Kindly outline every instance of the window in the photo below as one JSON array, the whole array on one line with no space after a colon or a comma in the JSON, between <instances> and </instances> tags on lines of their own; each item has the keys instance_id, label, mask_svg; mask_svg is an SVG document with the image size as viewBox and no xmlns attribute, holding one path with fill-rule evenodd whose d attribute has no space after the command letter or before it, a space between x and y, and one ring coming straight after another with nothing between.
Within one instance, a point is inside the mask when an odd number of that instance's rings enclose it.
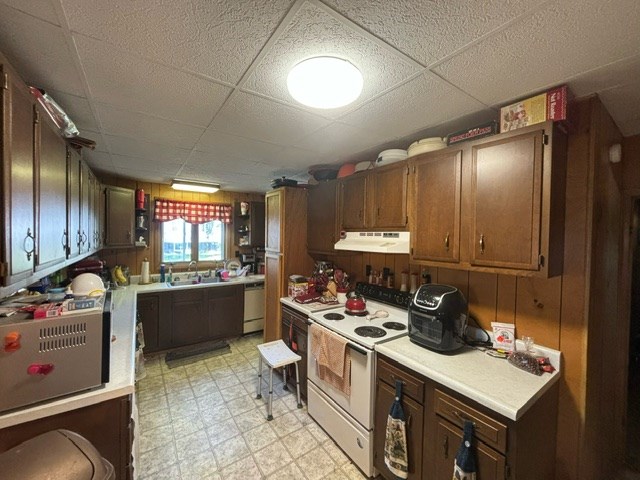
<instances>
[{"instance_id":1,"label":"window","mask_svg":"<svg viewBox=\"0 0 640 480\"><path fill-rule=\"evenodd\" d=\"M188 262L193 260L200 261L215 261L224 259L224 225L220 220L215 220L201 224L190 224L181 219L176 219L161 223L162 247L162 263Z\"/></svg>"}]
</instances>

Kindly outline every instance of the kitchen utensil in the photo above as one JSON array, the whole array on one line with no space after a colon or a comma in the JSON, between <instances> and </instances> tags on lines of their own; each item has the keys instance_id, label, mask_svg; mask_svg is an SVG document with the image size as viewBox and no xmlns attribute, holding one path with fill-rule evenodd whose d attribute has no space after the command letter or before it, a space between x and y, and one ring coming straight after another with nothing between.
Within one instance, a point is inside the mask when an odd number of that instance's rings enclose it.
<instances>
[{"instance_id":1,"label":"kitchen utensil","mask_svg":"<svg viewBox=\"0 0 640 480\"><path fill-rule=\"evenodd\" d=\"M359 294L354 291L347 293L347 299L345 305L345 309L350 313L362 313L366 311L366 300L363 296Z\"/></svg>"},{"instance_id":2,"label":"kitchen utensil","mask_svg":"<svg viewBox=\"0 0 640 480\"><path fill-rule=\"evenodd\" d=\"M297 186L298 182L296 181L298 180L288 179L284 176L278 179L274 179L271 183L271 187L273 188L277 188L285 186Z\"/></svg>"},{"instance_id":3,"label":"kitchen utensil","mask_svg":"<svg viewBox=\"0 0 640 480\"><path fill-rule=\"evenodd\" d=\"M75 296L86 295L99 291L102 293L105 291L104 285L101 278L97 275L92 273L83 273L74 278L71 284L71 288Z\"/></svg>"},{"instance_id":4,"label":"kitchen utensil","mask_svg":"<svg viewBox=\"0 0 640 480\"><path fill-rule=\"evenodd\" d=\"M355 165L354 173L357 172L367 170L371 168L372 168L372 161L362 161L364 162L360 162Z\"/></svg>"},{"instance_id":5,"label":"kitchen utensil","mask_svg":"<svg viewBox=\"0 0 640 480\"><path fill-rule=\"evenodd\" d=\"M366 316L366 320L371 320L377 318L386 318L389 316L389 312L385 310L378 310L371 314Z\"/></svg>"},{"instance_id":6,"label":"kitchen utensil","mask_svg":"<svg viewBox=\"0 0 640 480\"><path fill-rule=\"evenodd\" d=\"M335 179L338 173L339 168L335 165L317 165L309 167L308 173L317 181L322 181L331 180Z\"/></svg>"},{"instance_id":7,"label":"kitchen utensil","mask_svg":"<svg viewBox=\"0 0 640 480\"><path fill-rule=\"evenodd\" d=\"M408 154L406 150L398 149L391 149L380 152L374 166L381 166L404 160L407 158Z\"/></svg>"},{"instance_id":8,"label":"kitchen utensil","mask_svg":"<svg viewBox=\"0 0 640 480\"><path fill-rule=\"evenodd\" d=\"M419 140L411 144L408 149L408 157L411 157L420 154L445 148L446 148L446 141L439 137L432 137Z\"/></svg>"},{"instance_id":9,"label":"kitchen utensil","mask_svg":"<svg viewBox=\"0 0 640 480\"><path fill-rule=\"evenodd\" d=\"M348 176L354 173L355 171L355 165L350 163L349 163L342 165L339 170L336 178L340 178Z\"/></svg>"}]
</instances>

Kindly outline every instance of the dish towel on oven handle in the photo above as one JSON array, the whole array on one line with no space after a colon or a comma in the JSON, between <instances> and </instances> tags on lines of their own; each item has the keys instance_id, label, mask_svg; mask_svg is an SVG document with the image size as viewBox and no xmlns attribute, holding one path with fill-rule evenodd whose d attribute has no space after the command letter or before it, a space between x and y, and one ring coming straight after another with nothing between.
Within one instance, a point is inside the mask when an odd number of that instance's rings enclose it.
<instances>
[{"instance_id":1,"label":"dish towel on oven handle","mask_svg":"<svg viewBox=\"0 0 640 480\"><path fill-rule=\"evenodd\" d=\"M351 388L351 360L350 351L347 340L325 328L312 323L309 327L311 347L310 348L312 356L316 362L316 369L319 379L339 390L350 398Z\"/></svg>"},{"instance_id":2,"label":"dish towel on oven handle","mask_svg":"<svg viewBox=\"0 0 640 480\"><path fill-rule=\"evenodd\" d=\"M395 476L400 479L406 479L408 476L408 457L407 446L406 423L404 414L401 403L402 397L402 380L396 380L396 392L395 399L391 407L387 422L385 443L384 450L384 460L386 465Z\"/></svg>"},{"instance_id":3,"label":"dish towel on oven handle","mask_svg":"<svg viewBox=\"0 0 640 480\"><path fill-rule=\"evenodd\" d=\"M475 453L472 447L472 442L474 431L474 424L470 421L465 421L464 426L463 440L456 454L454 466L454 471L452 480L476 480L476 464Z\"/></svg>"}]
</instances>

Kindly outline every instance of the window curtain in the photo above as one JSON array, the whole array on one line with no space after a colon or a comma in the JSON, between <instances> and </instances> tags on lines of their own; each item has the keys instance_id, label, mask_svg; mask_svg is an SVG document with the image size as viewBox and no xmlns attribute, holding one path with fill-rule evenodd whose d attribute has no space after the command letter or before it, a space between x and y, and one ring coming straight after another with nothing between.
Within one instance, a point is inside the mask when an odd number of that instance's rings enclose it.
<instances>
[{"instance_id":1,"label":"window curtain","mask_svg":"<svg viewBox=\"0 0 640 480\"><path fill-rule=\"evenodd\" d=\"M232 207L228 204L224 204L202 203L186 201L163 199L156 198L154 202L154 221L159 222L163 222L181 218L187 223L196 224L200 224L215 220L219 220L223 223L227 224L231 222L231 217Z\"/></svg>"}]
</instances>

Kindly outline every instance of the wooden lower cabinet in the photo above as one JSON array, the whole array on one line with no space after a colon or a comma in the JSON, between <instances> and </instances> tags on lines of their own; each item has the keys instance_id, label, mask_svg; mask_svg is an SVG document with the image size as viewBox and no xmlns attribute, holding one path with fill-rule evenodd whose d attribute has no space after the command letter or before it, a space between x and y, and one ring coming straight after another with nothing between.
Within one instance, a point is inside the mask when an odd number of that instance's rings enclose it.
<instances>
[{"instance_id":1,"label":"wooden lower cabinet","mask_svg":"<svg viewBox=\"0 0 640 480\"><path fill-rule=\"evenodd\" d=\"M208 321L208 336L210 340L228 338L242 335L243 331L244 301L244 285L232 285L223 287L215 287L204 289L207 293Z\"/></svg>"},{"instance_id":2,"label":"wooden lower cabinet","mask_svg":"<svg viewBox=\"0 0 640 480\"><path fill-rule=\"evenodd\" d=\"M144 352L147 353L155 351L159 349L158 333L160 312L159 308L160 294L145 294L137 296L137 307L138 321L142 323L145 343Z\"/></svg>"},{"instance_id":3,"label":"wooden lower cabinet","mask_svg":"<svg viewBox=\"0 0 640 480\"><path fill-rule=\"evenodd\" d=\"M383 478L390 480L395 479L384 464L385 432L388 414L395 397L395 380L403 382L403 397L402 404L407 424L407 433L409 464L409 479L450 480L453 476L455 456L462 442L464 419L473 420L475 427L473 443L476 459L478 480L510 479L533 480L555 478L555 461L558 384L554 385L540 398L515 422L425 377L378 353L377 360L374 441L375 466Z\"/></svg>"},{"instance_id":4,"label":"wooden lower cabinet","mask_svg":"<svg viewBox=\"0 0 640 480\"><path fill-rule=\"evenodd\" d=\"M306 399L307 397L307 369L308 347L307 339L308 337L308 328L306 316L282 305L282 339L288 347L302 357L298 364L300 379L300 386L301 396ZM294 393L296 388L295 379L295 367L292 365L287 367L287 383Z\"/></svg>"},{"instance_id":5,"label":"wooden lower cabinet","mask_svg":"<svg viewBox=\"0 0 640 480\"><path fill-rule=\"evenodd\" d=\"M133 423L131 413L131 395L118 398L25 423L5 428L0 431L0 453L8 450L33 437L52 430L61 429L66 429L79 434L88 440L98 451L104 457L114 466L116 478L120 480L129 480L133 478L133 466L131 454L133 434Z\"/></svg>"}]
</instances>

